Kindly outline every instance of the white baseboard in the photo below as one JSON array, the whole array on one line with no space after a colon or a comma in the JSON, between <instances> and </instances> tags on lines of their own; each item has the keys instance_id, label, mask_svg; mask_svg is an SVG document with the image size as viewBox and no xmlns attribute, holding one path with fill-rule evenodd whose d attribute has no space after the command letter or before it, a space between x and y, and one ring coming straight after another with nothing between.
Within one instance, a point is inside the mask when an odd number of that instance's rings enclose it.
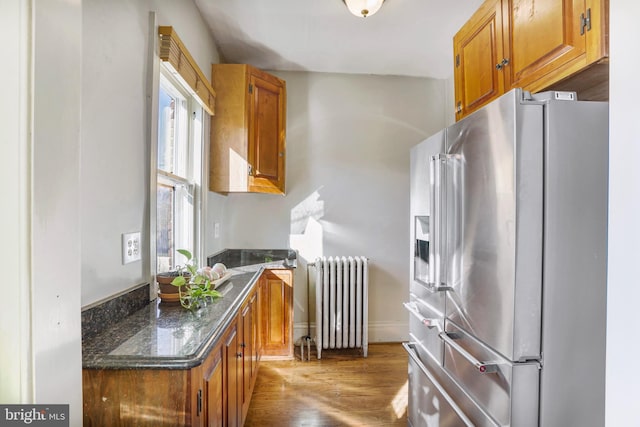
<instances>
[{"instance_id":1,"label":"white baseboard","mask_svg":"<svg viewBox=\"0 0 640 427\"><path fill-rule=\"evenodd\" d=\"M398 342L407 341L409 337L408 336L409 325L405 322L369 322L369 326L368 337L369 343L384 342ZM294 324L294 342L298 345L301 338L307 336L309 328L306 322ZM310 335L315 341L315 323L311 323L310 328Z\"/></svg>"}]
</instances>

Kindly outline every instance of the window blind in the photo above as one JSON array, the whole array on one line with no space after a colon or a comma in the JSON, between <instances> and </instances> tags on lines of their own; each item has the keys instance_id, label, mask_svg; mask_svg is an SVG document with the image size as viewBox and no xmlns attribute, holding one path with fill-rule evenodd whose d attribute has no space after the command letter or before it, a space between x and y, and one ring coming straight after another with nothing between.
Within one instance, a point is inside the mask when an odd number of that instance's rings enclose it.
<instances>
[{"instance_id":1,"label":"window blind","mask_svg":"<svg viewBox=\"0 0 640 427\"><path fill-rule=\"evenodd\" d=\"M158 31L160 43L159 52L160 59L168 63L173 70L192 90L194 95L201 103L203 107L209 115L214 115L215 111L215 92L211 85L174 30L172 26L159 26Z\"/></svg>"}]
</instances>

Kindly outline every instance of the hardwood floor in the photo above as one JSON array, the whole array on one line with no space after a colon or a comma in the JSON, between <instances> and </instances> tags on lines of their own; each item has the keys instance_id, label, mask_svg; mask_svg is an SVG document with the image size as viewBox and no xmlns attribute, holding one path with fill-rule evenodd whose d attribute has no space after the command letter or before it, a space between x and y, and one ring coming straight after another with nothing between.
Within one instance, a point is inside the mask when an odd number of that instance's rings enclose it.
<instances>
[{"instance_id":1,"label":"hardwood floor","mask_svg":"<svg viewBox=\"0 0 640 427\"><path fill-rule=\"evenodd\" d=\"M244 427L279 427L294 426L315 427L354 426L407 426L407 372L408 358L400 343L388 344L369 344L368 357L363 359L360 350L323 351L322 359L318 360L313 350L310 361L301 361L298 352L294 361L261 361L257 379Z\"/></svg>"}]
</instances>

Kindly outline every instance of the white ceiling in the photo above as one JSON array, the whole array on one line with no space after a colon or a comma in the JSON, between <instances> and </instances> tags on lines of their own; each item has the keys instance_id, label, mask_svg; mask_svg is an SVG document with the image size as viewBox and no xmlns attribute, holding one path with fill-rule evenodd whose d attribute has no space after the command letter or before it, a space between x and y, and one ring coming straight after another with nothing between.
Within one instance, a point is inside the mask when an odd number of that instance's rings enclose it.
<instances>
[{"instance_id":1,"label":"white ceiling","mask_svg":"<svg viewBox=\"0 0 640 427\"><path fill-rule=\"evenodd\" d=\"M366 18L352 16L341 0L194 0L210 28L224 62L233 63L246 63L268 70L307 71L448 78L453 72L452 37L484 0L387 0L377 14Z\"/></svg>"}]
</instances>

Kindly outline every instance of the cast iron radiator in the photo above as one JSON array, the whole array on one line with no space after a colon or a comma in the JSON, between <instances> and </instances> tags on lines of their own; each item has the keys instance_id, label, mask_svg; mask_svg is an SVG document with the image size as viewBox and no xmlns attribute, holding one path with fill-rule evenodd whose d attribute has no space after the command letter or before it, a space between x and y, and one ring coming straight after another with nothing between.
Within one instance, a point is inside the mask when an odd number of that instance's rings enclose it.
<instances>
[{"instance_id":1,"label":"cast iron radiator","mask_svg":"<svg viewBox=\"0 0 640 427\"><path fill-rule=\"evenodd\" d=\"M316 336L317 358L321 358L322 350L350 348L362 348L364 357L367 357L368 343L368 262L367 258L359 256L341 257L327 257L317 258L315 262L316 272Z\"/></svg>"}]
</instances>

